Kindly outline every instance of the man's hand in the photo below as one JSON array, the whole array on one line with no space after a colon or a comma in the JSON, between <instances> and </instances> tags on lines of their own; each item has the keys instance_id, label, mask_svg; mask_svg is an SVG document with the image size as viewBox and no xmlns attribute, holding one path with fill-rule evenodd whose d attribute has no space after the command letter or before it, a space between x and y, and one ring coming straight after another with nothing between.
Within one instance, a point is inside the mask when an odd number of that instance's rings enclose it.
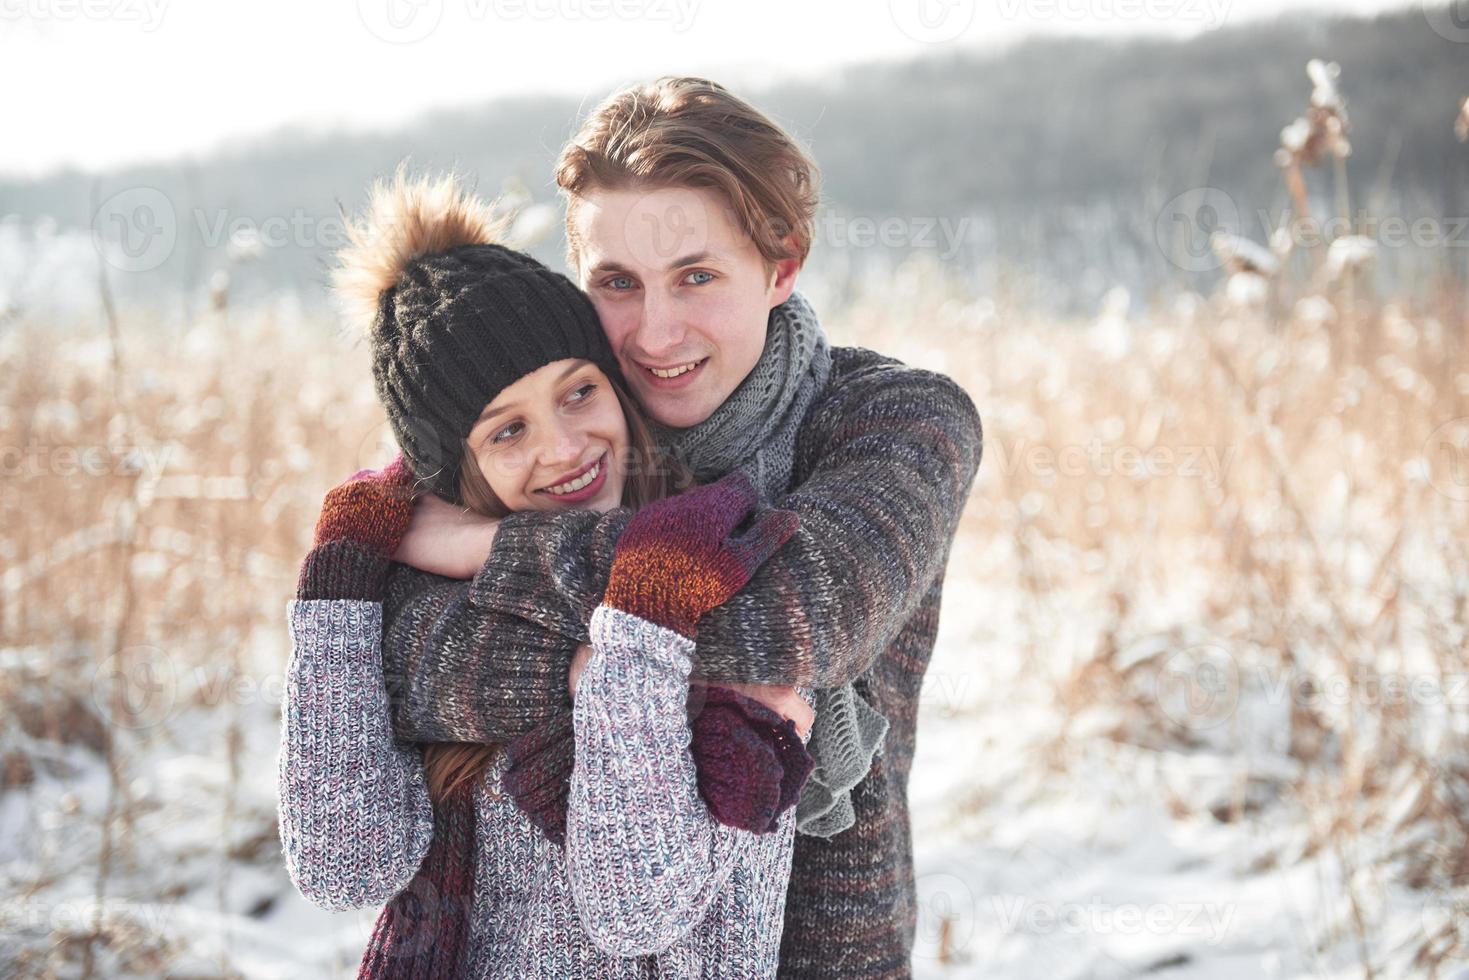
<instances>
[{"instance_id":1,"label":"man's hand","mask_svg":"<svg viewBox=\"0 0 1469 980\"><path fill-rule=\"evenodd\" d=\"M428 572L459 579L471 579L488 560L499 522L451 504L432 494L424 494L416 501L409 526L393 556L394 560Z\"/></svg>"},{"instance_id":2,"label":"man's hand","mask_svg":"<svg viewBox=\"0 0 1469 980\"><path fill-rule=\"evenodd\" d=\"M593 651L589 644L583 644L577 650L573 657L569 672L568 686L570 695L574 699L579 679Z\"/></svg>"}]
</instances>

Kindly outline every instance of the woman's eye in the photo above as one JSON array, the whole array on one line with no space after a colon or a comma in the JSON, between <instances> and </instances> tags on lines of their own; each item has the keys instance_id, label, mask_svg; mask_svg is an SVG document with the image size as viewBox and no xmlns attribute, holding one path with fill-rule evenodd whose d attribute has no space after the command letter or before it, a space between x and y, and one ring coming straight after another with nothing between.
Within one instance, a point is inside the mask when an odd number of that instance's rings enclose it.
<instances>
[{"instance_id":1,"label":"woman's eye","mask_svg":"<svg viewBox=\"0 0 1469 980\"><path fill-rule=\"evenodd\" d=\"M583 401L591 396L596 390L597 386L595 383L587 383L577 388L568 396L568 400L575 402Z\"/></svg>"},{"instance_id":2,"label":"woman's eye","mask_svg":"<svg viewBox=\"0 0 1469 980\"><path fill-rule=\"evenodd\" d=\"M713 273L706 270L697 270L690 273L686 277L685 281L695 285L703 284L715 278ZM695 277L706 277L706 278L695 280Z\"/></svg>"},{"instance_id":3,"label":"woman's eye","mask_svg":"<svg viewBox=\"0 0 1469 980\"><path fill-rule=\"evenodd\" d=\"M514 422L507 425L492 435L490 441L493 443L499 443L507 440L519 434L520 429L523 428L522 423Z\"/></svg>"}]
</instances>

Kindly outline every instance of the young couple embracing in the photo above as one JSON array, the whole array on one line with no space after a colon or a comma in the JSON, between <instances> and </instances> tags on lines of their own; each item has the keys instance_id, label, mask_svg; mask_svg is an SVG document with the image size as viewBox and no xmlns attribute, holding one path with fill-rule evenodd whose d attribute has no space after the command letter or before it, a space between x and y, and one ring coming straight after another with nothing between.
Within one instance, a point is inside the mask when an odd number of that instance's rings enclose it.
<instances>
[{"instance_id":1,"label":"young couple embracing","mask_svg":"<svg viewBox=\"0 0 1469 980\"><path fill-rule=\"evenodd\" d=\"M764 114L706 79L669 78L617 92L592 112L557 161L574 282L503 244L488 207L451 179L399 175L378 185L340 258L337 283L370 339L375 386L402 454L383 469L361 472L328 493L288 616L293 641L280 752L281 833L289 875L307 899L332 910L383 906L360 967L360 977L584 978L689 977L908 977L916 915L907 792L921 682L934 644L946 561L983 450L979 416L954 381L864 349L832 347L795 284L812 242L818 171L803 150Z\"/></svg>"}]
</instances>

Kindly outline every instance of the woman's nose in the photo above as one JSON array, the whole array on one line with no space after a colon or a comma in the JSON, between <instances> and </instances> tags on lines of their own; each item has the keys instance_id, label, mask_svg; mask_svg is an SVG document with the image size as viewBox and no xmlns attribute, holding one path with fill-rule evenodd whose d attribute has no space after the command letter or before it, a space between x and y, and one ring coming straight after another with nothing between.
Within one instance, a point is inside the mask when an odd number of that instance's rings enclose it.
<instances>
[{"instance_id":1,"label":"woman's nose","mask_svg":"<svg viewBox=\"0 0 1469 980\"><path fill-rule=\"evenodd\" d=\"M559 425L552 430L546 433L547 437L540 447L540 461L547 465L555 465L578 462L587 442L585 434L573 426Z\"/></svg>"}]
</instances>

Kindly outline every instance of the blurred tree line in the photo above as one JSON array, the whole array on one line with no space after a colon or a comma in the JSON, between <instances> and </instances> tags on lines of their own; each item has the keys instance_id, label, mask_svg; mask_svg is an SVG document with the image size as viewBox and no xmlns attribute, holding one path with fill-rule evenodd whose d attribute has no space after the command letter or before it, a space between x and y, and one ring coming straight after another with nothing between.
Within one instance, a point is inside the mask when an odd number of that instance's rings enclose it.
<instances>
[{"instance_id":1,"label":"blurred tree line","mask_svg":"<svg viewBox=\"0 0 1469 980\"><path fill-rule=\"evenodd\" d=\"M846 273L872 258L912 250L926 220L966 218L961 248L948 248L936 230L929 232L944 260L987 269L997 258L1028 265L1064 290L1059 305L1086 305L1114 281L1145 289L1178 275L1155 246L1153 221L1165 201L1192 187L1217 187L1239 205L1246 235L1264 240L1256 209L1280 210L1288 202L1272 158L1282 127L1303 112L1310 89L1303 67L1312 56L1340 62L1354 145L1347 167L1354 211L1369 206L1408 217L1469 215L1469 148L1454 139L1453 119L1469 89L1469 46L1435 34L1420 9L1365 19L1326 19L1303 15L1218 30L1187 40L1034 39L994 53L949 50L905 63L858 66L829 77L742 92L806 140L824 171L824 201L834 215L909 222L911 241L834 261L820 235L812 262ZM434 112L390 132L362 133L287 129L227 146L203 158L126 167L99 176L64 170L36 180L0 179L0 214L26 225L48 215L60 229L88 229L96 202L128 188L156 187L172 205L179 236L165 263L121 288L202 290L233 228L254 226L267 234L245 286L260 291L290 289L319 300L328 254L339 238L338 207L356 208L370 180L405 158L422 167L455 167L477 176L488 194L515 180L533 200L552 203L551 164L590 98L507 98L477 107ZM560 227L534 250L560 267ZM1334 205L1328 173L1315 183L1328 213Z\"/></svg>"}]
</instances>

